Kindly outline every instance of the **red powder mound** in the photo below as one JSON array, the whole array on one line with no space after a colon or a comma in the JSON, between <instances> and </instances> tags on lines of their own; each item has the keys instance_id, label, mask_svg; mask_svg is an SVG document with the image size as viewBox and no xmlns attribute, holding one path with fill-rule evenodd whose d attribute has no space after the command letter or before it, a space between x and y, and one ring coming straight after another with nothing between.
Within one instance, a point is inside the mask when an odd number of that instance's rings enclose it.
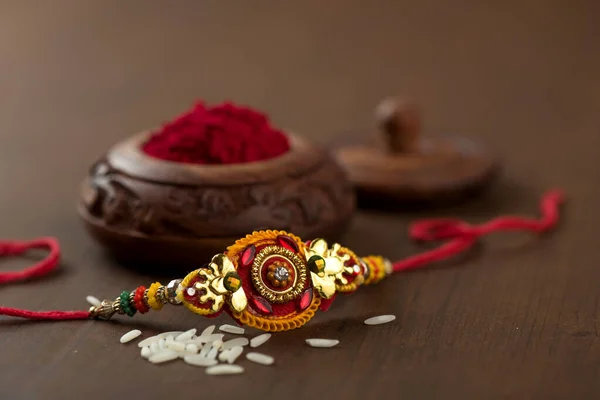
<instances>
[{"instance_id":1,"label":"red powder mound","mask_svg":"<svg viewBox=\"0 0 600 400\"><path fill-rule=\"evenodd\" d=\"M280 130L270 125L270 121L264 114L246 107L237 106L229 102L214 106L207 106L202 102L198 102L193 108L172 121L167 123L146 142L142 148L145 153L156 158L183 163L204 164L227 164L246 163L270 159L281 155L288 151L290 147L287 136Z\"/></svg>"}]
</instances>

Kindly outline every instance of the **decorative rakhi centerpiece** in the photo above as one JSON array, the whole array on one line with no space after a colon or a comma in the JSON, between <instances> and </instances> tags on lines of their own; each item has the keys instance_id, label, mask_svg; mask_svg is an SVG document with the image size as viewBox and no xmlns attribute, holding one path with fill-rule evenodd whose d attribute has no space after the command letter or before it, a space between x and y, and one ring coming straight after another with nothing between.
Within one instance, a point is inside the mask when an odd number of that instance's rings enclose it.
<instances>
[{"instance_id":1,"label":"decorative rakhi centerpiece","mask_svg":"<svg viewBox=\"0 0 600 400\"><path fill-rule=\"evenodd\" d=\"M392 262L380 256L357 257L350 249L334 244L330 248L324 238L305 242L298 237L285 231L267 230L254 232L230 245L225 252L214 255L209 263L193 271L183 278L173 280L166 285L156 282L148 288L141 286L131 292L123 292L120 297L113 301L106 300L90 311L92 316L107 319L118 313L133 316L136 312L145 313L151 309L160 310L164 304L183 305L192 312L209 317L215 317L225 311L240 324L266 331L276 332L299 328L309 321L317 310L327 310L337 293L352 293L362 284L376 283L392 273Z\"/></svg>"}]
</instances>

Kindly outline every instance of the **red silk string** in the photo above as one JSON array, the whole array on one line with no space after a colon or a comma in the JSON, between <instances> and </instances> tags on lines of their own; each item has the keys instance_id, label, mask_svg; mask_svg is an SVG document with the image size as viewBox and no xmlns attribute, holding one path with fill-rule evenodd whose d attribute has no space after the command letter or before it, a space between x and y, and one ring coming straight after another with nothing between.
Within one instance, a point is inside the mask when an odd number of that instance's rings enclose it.
<instances>
[{"instance_id":1,"label":"red silk string","mask_svg":"<svg viewBox=\"0 0 600 400\"><path fill-rule=\"evenodd\" d=\"M429 241L451 239L448 242L433 250L421 253L411 257L393 263L393 271L397 272L419 268L433 262L444 260L459 254L471 248L481 236L495 232L520 230L542 233L551 229L557 224L559 215L558 208L564 201L564 195L562 191L552 190L543 195L540 202L541 219L537 220L515 216L507 216L499 217L479 226L472 226L463 221L452 219L434 219L418 221L410 227L410 238L419 241Z\"/></svg>"},{"instance_id":2,"label":"red silk string","mask_svg":"<svg viewBox=\"0 0 600 400\"><path fill-rule=\"evenodd\" d=\"M481 225L473 226L463 221L455 219L432 219L419 221L413 224L410 229L410 236L412 240L429 241L449 239L448 242L433 250L427 251L394 263L393 268L394 272L398 272L423 267L431 263L440 261L450 258L470 249L482 236L495 232L520 230L536 233L543 233L553 228L557 224L559 215L559 207L564 201L564 195L561 191L553 190L543 195L540 202L541 218L537 220L518 216L507 216L499 217ZM0 273L0 284L19 281L23 281L44 276L56 269L60 256L60 247L58 241L53 238L43 238L32 241L22 242L0 241L0 256L16 256L32 249L45 249L50 252L45 259L21 271ZM68 320L87 319L90 315L88 311L32 311L14 308L0 307L0 315L4 315L29 319L44 320Z\"/></svg>"},{"instance_id":3,"label":"red silk string","mask_svg":"<svg viewBox=\"0 0 600 400\"><path fill-rule=\"evenodd\" d=\"M32 249L43 249L49 252L45 259L23 270L0 273L0 284L28 280L46 275L55 270L60 258L60 247L58 241L53 238L42 238L31 241L25 242L0 241L0 256L15 256L20 255ZM86 319L90 316L88 311L32 311L14 308L4 307L0 307L0 315L4 315L29 319L46 320L67 320Z\"/></svg>"}]
</instances>

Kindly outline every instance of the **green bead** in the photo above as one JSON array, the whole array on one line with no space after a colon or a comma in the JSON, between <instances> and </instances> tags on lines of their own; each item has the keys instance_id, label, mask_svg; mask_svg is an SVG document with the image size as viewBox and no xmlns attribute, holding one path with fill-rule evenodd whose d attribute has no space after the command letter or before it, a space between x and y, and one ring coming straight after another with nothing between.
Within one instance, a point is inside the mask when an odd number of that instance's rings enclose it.
<instances>
[{"instance_id":1,"label":"green bead","mask_svg":"<svg viewBox=\"0 0 600 400\"><path fill-rule=\"evenodd\" d=\"M130 293L126 291L123 291L120 295L119 297L120 301L120 305L122 309L127 315L131 317L134 316L137 310L133 307L131 306L130 301Z\"/></svg>"},{"instance_id":2,"label":"green bead","mask_svg":"<svg viewBox=\"0 0 600 400\"><path fill-rule=\"evenodd\" d=\"M318 275L320 275L324 273L325 267L325 261L322 257L317 255L313 255L307 262L309 270L314 273Z\"/></svg>"}]
</instances>

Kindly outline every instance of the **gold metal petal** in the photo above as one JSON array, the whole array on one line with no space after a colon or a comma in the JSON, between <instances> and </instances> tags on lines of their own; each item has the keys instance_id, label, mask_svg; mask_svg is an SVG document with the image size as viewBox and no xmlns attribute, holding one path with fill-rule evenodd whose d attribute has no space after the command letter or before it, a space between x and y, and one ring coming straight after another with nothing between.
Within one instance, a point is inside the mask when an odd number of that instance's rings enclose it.
<instances>
[{"instance_id":1,"label":"gold metal petal","mask_svg":"<svg viewBox=\"0 0 600 400\"><path fill-rule=\"evenodd\" d=\"M311 277L314 288L316 289L321 297L327 299L331 298L336 292L336 288L334 280L327 276L321 277L311 271Z\"/></svg>"},{"instance_id":2,"label":"gold metal petal","mask_svg":"<svg viewBox=\"0 0 600 400\"><path fill-rule=\"evenodd\" d=\"M228 257L224 254L221 253L216 255L212 258L211 263L216 265L215 272L223 276L227 274L228 272L235 271L234 265Z\"/></svg>"},{"instance_id":3,"label":"gold metal petal","mask_svg":"<svg viewBox=\"0 0 600 400\"><path fill-rule=\"evenodd\" d=\"M312 253L311 255L317 254L325 258L328 251L328 246L327 242L323 239L316 239L311 242L308 250ZM309 258L307 255L307 259Z\"/></svg>"},{"instance_id":4,"label":"gold metal petal","mask_svg":"<svg viewBox=\"0 0 600 400\"><path fill-rule=\"evenodd\" d=\"M241 288L235 292L231 295L230 302L231 308L236 312L241 312L246 309L247 305L247 299L244 290Z\"/></svg>"}]
</instances>

